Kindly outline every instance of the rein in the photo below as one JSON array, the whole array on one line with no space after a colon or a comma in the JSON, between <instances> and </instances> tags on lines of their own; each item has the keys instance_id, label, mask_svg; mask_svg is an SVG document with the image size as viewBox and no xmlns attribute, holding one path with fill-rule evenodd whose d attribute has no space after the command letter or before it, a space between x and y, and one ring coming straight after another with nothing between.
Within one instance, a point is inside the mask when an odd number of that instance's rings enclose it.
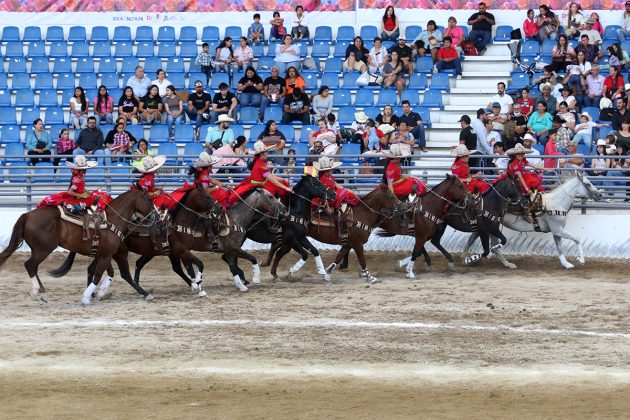
<instances>
[{"instance_id":1,"label":"rein","mask_svg":"<svg viewBox=\"0 0 630 420\"><path fill-rule=\"evenodd\" d=\"M110 204L106 204L107 209L108 208L115 214L125 223L126 223L128 228L126 233L123 234L118 227L117 227L111 222L107 220L107 224L111 226L109 229L117 235L119 239L123 240L130 236L137 228L144 227L149 228L154 225L158 223L159 217L157 219L153 217L157 212L151 202L152 210L146 215L140 219L140 222L135 222L124 217L113 208ZM143 222L150 218L154 219L149 223L145 224ZM116 232L113 228L116 228L120 233L120 234ZM133 226L133 228L129 228L129 226ZM148 202L150 200L147 198Z\"/></svg>"},{"instance_id":2,"label":"rein","mask_svg":"<svg viewBox=\"0 0 630 420\"><path fill-rule=\"evenodd\" d=\"M439 183L436 187L429 189L428 190L428 191L447 203L452 206L461 209L465 209L465 206L462 206L454 202L453 202L445 197L442 196L433 190L438 187L443 183ZM459 178L455 177L454 178L461 183L465 186L462 181Z\"/></svg>"}]
</instances>

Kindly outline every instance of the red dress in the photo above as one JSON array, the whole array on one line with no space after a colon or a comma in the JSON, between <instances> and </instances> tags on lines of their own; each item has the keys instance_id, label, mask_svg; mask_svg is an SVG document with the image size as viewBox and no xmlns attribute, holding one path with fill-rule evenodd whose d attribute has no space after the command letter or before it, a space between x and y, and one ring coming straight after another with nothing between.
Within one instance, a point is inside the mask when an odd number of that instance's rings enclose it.
<instances>
[{"instance_id":1,"label":"red dress","mask_svg":"<svg viewBox=\"0 0 630 420\"><path fill-rule=\"evenodd\" d=\"M45 198L39 203L38 207L47 206L56 206L66 204L74 206L77 205L84 204L86 208L96 204L99 211L104 211L106 205L112 201L112 197L105 192L97 191L90 191L88 196L84 198L74 197L65 191L63 192L54 194ZM72 169L72 177L70 187L69 189L78 194L82 194L86 192L84 179L85 173L83 170Z\"/></svg>"},{"instance_id":2,"label":"red dress","mask_svg":"<svg viewBox=\"0 0 630 420\"><path fill-rule=\"evenodd\" d=\"M515 158L510 161L507 167L506 173L501 176L494 181L495 183L503 179L509 175L517 176L519 174L521 175L528 189L536 189L542 192L546 190L542 186L542 176L536 172L527 170L525 169L528 164L526 159L519 160Z\"/></svg>"},{"instance_id":3,"label":"red dress","mask_svg":"<svg viewBox=\"0 0 630 420\"><path fill-rule=\"evenodd\" d=\"M228 203L232 205L236 203L249 191L255 188L262 186L276 197L283 197L286 195L287 191L278 187L270 182L267 182L267 178L271 173L267 166L266 161L257 156L255 156L250 176L246 178L235 188L230 196ZM282 180L281 182L288 187L290 185L288 181Z\"/></svg>"},{"instance_id":4,"label":"red dress","mask_svg":"<svg viewBox=\"0 0 630 420\"><path fill-rule=\"evenodd\" d=\"M166 193L161 189L156 197L152 195L156 193L155 182L155 172L142 174L142 176L132 188L136 187L146 192L150 195L155 206L161 209L173 208L178 203L170 195Z\"/></svg>"},{"instance_id":5,"label":"red dress","mask_svg":"<svg viewBox=\"0 0 630 420\"><path fill-rule=\"evenodd\" d=\"M422 196L426 194L426 184L417 178L413 177L403 177L401 171L399 164L396 160L390 160L387 164L385 173L383 178L385 183L393 183L394 193L398 197L405 197L412 193L412 190L415 185L416 188L416 193L418 196Z\"/></svg>"},{"instance_id":6,"label":"red dress","mask_svg":"<svg viewBox=\"0 0 630 420\"><path fill-rule=\"evenodd\" d=\"M359 204L359 199L357 195L353 192L346 188L342 187L336 188L336 181L331 171L320 172L319 178L321 183L336 192L336 199L328 202L329 206L335 208L339 208L344 200L345 201L352 206L355 206ZM313 200L313 206L316 206L320 199L315 197Z\"/></svg>"},{"instance_id":7,"label":"red dress","mask_svg":"<svg viewBox=\"0 0 630 420\"><path fill-rule=\"evenodd\" d=\"M456 176L464 183L471 193L485 193L490 187L487 183L479 179L471 179L469 182L468 178L470 178L470 169L468 164L460 159L459 159L454 162L451 168L453 174Z\"/></svg>"}]
</instances>

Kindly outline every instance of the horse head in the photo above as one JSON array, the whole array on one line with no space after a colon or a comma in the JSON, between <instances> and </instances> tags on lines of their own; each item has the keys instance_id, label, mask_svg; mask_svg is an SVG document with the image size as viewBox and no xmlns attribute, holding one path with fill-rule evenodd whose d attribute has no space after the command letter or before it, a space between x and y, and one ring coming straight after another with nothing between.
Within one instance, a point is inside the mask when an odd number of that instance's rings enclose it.
<instances>
[{"instance_id":1,"label":"horse head","mask_svg":"<svg viewBox=\"0 0 630 420\"><path fill-rule=\"evenodd\" d=\"M317 198L323 199L327 201L331 201L336 199L336 192L320 182L319 178L307 175L303 175L301 180L300 180L294 189L294 192L310 200Z\"/></svg>"},{"instance_id":2,"label":"horse head","mask_svg":"<svg viewBox=\"0 0 630 420\"><path fill-rule=\"evenodd\" d=\"M215 206L220 206L216 200L211 196L205 188L198 186L190 191L187 195L184 201L184 206L189 209L197 213L204 214L212 212Z\"/></svg>"},{"instance_id":3,"label":"horse head","mask_svg":"<svg viewBox=\"0 0 630 420\"><path fill-rule=\"evenodd\" d=\"M518 203L523 197L522 190L517 180L514 175L509 175L501 181L495 184L494 188L502 197L502 198L510 203Z\"/></svg>"},{"instance_id":4,"label":"horse head","mask_svg":"<svg viewBox=\"0 0 630 420\"><path fill-rule=\"evenodd\" d=\"M441 194L448 200L454 202L459 202L471 194L468 189L461 180L457 177L447 173L446 180L441 183L438 187L443 184L447 185L446 186L446 190Z\"/></svg>"},{"instance_id":5,"label":"horse head","mask_svg":"<svg viewBox=\"0 0 630 420\"><path fill-rule=\"evenodd\" d=\"M269 215L274 219L278 219L282 215L286 213L287 209L278 199L274 197L271 193L264 189L257 190L256 199L253 205L254 208L259 211Z\"/></svg>"},{"instance_id":6,"label":"horse head","mask_svg":"<svg viewBox=\"0 0 630 420\"><path fill-rule=\"evenodd\" d=\"M584 176L584 173L576 170L575 175L580 182L579 185L580 186L577 192L577 197L582 198L591 198L599 202L602 198L602 192L594 186L588 178Z\"/></svg>"}]
</instances>

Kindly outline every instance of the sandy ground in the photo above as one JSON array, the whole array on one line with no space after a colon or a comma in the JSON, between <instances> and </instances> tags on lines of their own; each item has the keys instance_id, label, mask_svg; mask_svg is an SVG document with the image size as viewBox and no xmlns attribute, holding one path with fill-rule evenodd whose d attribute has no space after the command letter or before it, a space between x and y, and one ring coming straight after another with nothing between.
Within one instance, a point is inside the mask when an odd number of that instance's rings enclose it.
<instances>
[{"instance_id":1,"label":"sandy ground","mask_svg":"<svg viewBox=\"0 0 630 420\"><path fill-rule=\"evenodd\" d=\"M24 255L14 255L0 275L0 418L129 418L133 417L172 418L180 414L192 418L408 418L629 418L630 408L630 291L629 282L630 262L592 261L572 271L562 270L556 258L512 257L519 270L504 269L495 258L475 266L445 270L443 259L435 256L433 270L427 274L418 268L416 280L407 280L393 268L397 253L372 253L367 264L384 282L368 286L358 278L358 269L334 273L332 283L325 283L316 274L311 258L298 281L272 280L263 267L263 282L246 293L237 292L223 263L215 256L205 255L207 299L194 298L164 258L152 262L143 273L143 286L154 291L155 301L145 302L117 277L108 298L85 308L80 304L87 258L78 259L70 276L54 280L44 272L60 263L64 255L54 255L42 266L42 280L47 288L48 304L29 298L30 283L23 268ZM284 274L297 257L286 258L280 272ZM331 261L331 254L324 253L324 263Z\"/></svg>"}]
</instances>

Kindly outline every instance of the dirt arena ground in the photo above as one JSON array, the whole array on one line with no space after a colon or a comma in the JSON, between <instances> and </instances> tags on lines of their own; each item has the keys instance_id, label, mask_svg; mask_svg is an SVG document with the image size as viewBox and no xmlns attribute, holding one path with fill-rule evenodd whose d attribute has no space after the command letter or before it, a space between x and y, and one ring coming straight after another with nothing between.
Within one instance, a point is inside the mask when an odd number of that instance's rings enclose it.
<instances>
[{"instance_id":1,"label":"dirt arena ground","mask_svg":"<svg viewBox=\"0 0 630 420\"><path fill-rule=\"evenodd\" d=\"M630 418L630 262L592 260L570 272L562 269L557 259L544 257L512 257L519 270L504 269L496 259L447 271L440 257L429 274L416 267L417 278L411 282L393 269L398 253L371 253L368 265L384 282L368 286L357 277L357 270L335 272L330 285L316 277L313 259L304 267L300 281L272 280L263 267L263 282L246 293L237 292L224 265L215 256L205 255L207 299L196 298L172 272L165 258L152 262L143 273L143 285L154 292L156 299L149 303L134 295L130 287L116 277L110 297L85 308L80 304L87 258L78 259L70 276L54 280L44 272L60 263L65 255L54 255L42 266L42 280L47 288L48 303L29 299L30 283L23 268L24 254L13 256L0 275L0 418L176 418L370 418ZM283 265L282 274L297 258L293 254ZM325 264L332 259L331 253L324 253Z\"/></svg>"}]
</instances>

